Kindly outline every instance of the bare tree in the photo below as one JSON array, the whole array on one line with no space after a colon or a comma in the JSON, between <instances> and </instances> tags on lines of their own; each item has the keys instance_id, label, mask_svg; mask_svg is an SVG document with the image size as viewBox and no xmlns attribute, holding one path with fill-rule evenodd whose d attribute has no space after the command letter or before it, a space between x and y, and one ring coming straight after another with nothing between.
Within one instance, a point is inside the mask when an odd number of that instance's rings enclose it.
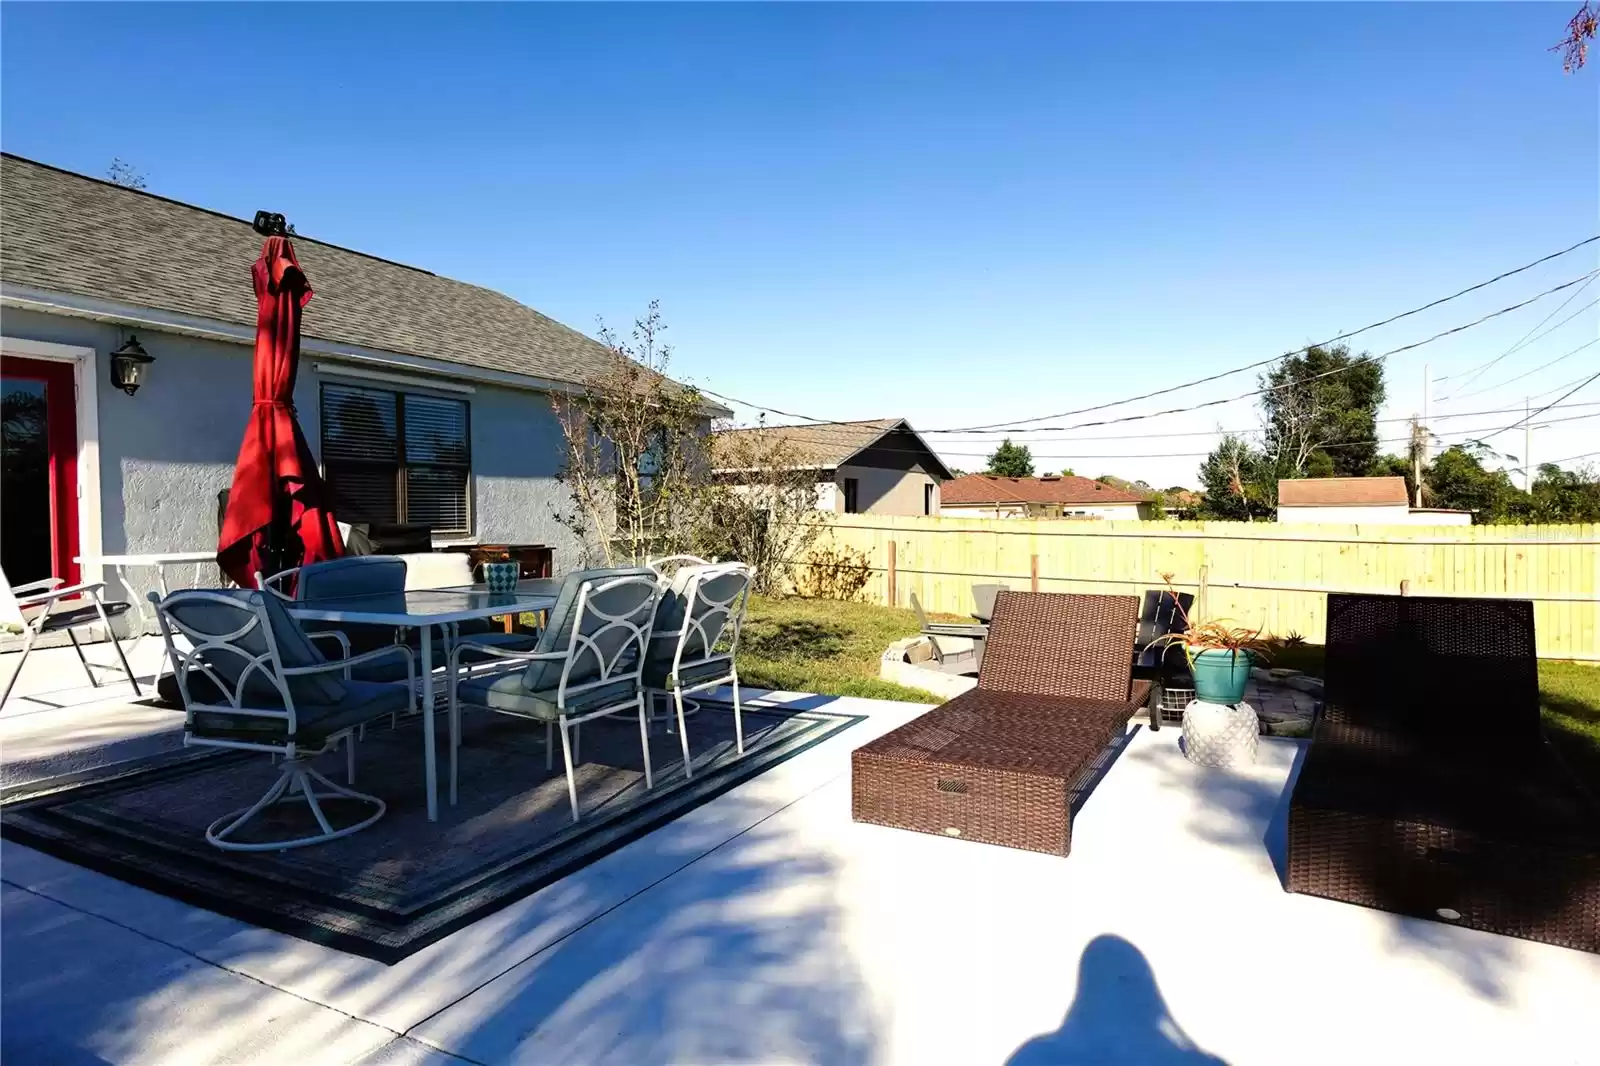
<instances>
[{"instance_id":1,"label":"bare tree","mask_svg":"<svg viewBox=\"0 0 1600 1066\"><path fill-rule=\"evenodd\" d=\"M107 180L120 186L138 190L146 190L147 184L145 175L131 164L118 157L114 157L106 173Z\"/></svg>"},{"instance_id":2,"label":"bare tree","mask_svg":"<svg viewBox=\"0 0 1600 1066\"><path fill-rule=\"evenodd\" d=\"M790 443L777 434L728 429L714 436L712 451L714 477L704 497L698 542L701 555L744 561L755 569L754 590L765 595L781 595L791 584L795 570L826 528L824 513L817 508L819 476L814 461L807 461Z\"/></svg>"},{"instance_id":3,"label":"bare tree","mask_svg":"<svg viewBox=\"0 0 1600 1066\"><path fill-rule=\"evenodd\" d=\"M1564 72L1571 75L1586 65L1588 41L1594 39L1600 27L1600 8L1595 5L1594 0L1586 0L1569 22L1566 37L1549 50L1562 53Z\"/></svg>"},{"instance_id":4,"label":"bare tree","mask_svg":"<svg viewBox=\"0 0 1600 1066\"><path fill-rule=\"evenodd\" d=\"M692 549L701 511L698 495L710 477L706 445L710 412L699 391L666 378L672 349L660 341L665 327L655 300L644 318L637 320L628 341L623 341L602 324L599 335L611 354L607 366L576 390L552 400L566 445L566 459L559 476L570 498L557 507L555 517L578 537L586 563L603 560L608 565Z\"/></svg>"},{"instance_id":5,"label":"bare tree","mask_svg":"<svg viewBox=\"0 0 1600 1066\"><path fill-rule=\"evenodd\" d=\"M1329 442L1323 430L1327 420L1316 392L1306 388L1293 387L1283 390L1277 398L1270 418L1263 423L1263 435L1267 459L1280 477L1299 477L1307 473L1308 463L1314 453Z\"/></svg>"}]
</instances>

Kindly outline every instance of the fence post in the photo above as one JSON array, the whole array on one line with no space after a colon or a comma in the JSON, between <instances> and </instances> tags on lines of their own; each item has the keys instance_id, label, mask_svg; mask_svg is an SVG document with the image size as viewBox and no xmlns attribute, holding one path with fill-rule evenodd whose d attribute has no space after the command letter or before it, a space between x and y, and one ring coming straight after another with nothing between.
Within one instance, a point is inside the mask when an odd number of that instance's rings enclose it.
<instances>
[{"instance_id":1,"label":"fence post","mask_svg":"<svg viewBox=\"0 0 1600 1066\"><path fill-rule=\"evenodd\" d=\"M1197 597L1195 605L1196 613L1195 618L1209 619L1209 566L1204 564L1199 569Z\"/></svg>"},{"instance_id":2,"label":"fence post","mask_svg":"<svg viewBox=\"0 0 1600 1066\"><path fill-rule=\"evenodd\" d=\"M1400 596L1410 596L1410 583L1409 579L1401 580L1400 587Z\"/></svg>"},{"instance_id":3,"label":"fence post","mask_svg":"<svg viewBox=\"0 0 1600 1066\"><path fill-rule=\"evenodd\" d=\"M887 543L886 598L890 607L897 606L897 576L896 572L897 542L891 538Z\"/></svg>"},{"instance_id":4,"label":"fence post","mask_svg":"<svg viewBox=\"0 0 1600 1066\"><path fill-rule=\"evenodd\" d=\"M1036 593L1039 591L1039 557L1037 553L1030 556L1030 591Z\"/></svg>"}]
</instances>

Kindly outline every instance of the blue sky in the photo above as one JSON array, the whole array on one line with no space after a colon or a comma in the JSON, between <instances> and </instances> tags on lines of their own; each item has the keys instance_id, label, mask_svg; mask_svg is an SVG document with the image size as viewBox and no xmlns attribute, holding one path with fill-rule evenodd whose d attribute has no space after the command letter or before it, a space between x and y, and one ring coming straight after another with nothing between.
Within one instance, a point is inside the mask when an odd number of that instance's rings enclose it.
<instances>
[{"instance_id":1,"label":"blue sky","mask_svg":"<svg viewBox=\"0 0 1600 1066\"><path fill-rule=\"evenodd\" d=\"M1254 361L1415 306L1600 232L1600 101L1593 69L1568 78L1551 52L1574 4L888 6L5 5L0 10L0 142L6 150L99 176L117 155L146 173L151 191L246 217L259 207L284 211L302 233L499 289L577 328L627 323L653 298L662 300L679 376L746 400L823 418L907 417L921 429L992 423L1102 403ZM1180 454L1207 450L1209 438L1156 436L1254 425L1249 402L1103 429L1030 435L1037 454L1040 467L1193 484L1197 459ZM1440 377L1501 355L1570 291L1391 362L1389 417L1409 416L1420 404L1424 362ZM1597 245L1351 343L1379 352L1469 320L1600 266ZM1507 387L1435 405L1440 414L1500 409L1600 369L1599 344ZM1597 337L1600 319L1592 308L1489 370L1473 387L1494 386ZM1558 458L1598 448L1600 418L1540 430L1534 458ZM1111 412L1153 411L1247 392L1248 374ZM983 438L939 436L952 465L980 467ZM1439 420L1438 430L1491 429L1513 415ZM1581 293L1551 325L1600 295L1600 282ZM1570 400L1600 403L1600 381ZM1496 440L1520 454L1521 431Z\"/></svg>"}]
</instances>

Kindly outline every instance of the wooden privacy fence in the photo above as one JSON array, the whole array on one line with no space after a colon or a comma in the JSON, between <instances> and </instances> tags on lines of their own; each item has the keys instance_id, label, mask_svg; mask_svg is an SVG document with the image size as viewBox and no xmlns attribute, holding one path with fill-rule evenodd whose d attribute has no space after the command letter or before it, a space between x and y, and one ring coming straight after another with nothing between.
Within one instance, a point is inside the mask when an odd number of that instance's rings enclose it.
<instances>
[{"instance_id":1,"label":"wooden privacy fence","mask_svg":"<svg viewBox=\"0 0 1600 1066\"><path fill-rule=\"evenodd\" d=\"M1539 653L1543 657L1600 661L1600 525L1452 527L1195 522L1117 522L1011 519L970 519L840 515L822 540L866 552L873 571L863 595L871 602L907 607L914 592L926 610L964 615L971 611L973 583L998 582L1016 589L1133 594L1162 586L1161 573L1170 572L1179 589L1198 592L1205 617L1223 617L1282 636L1296 633L1315 643L1324 639L1326 593L1339 591L1520 598L1534 600Z\"/></svg>"}]
</instances>

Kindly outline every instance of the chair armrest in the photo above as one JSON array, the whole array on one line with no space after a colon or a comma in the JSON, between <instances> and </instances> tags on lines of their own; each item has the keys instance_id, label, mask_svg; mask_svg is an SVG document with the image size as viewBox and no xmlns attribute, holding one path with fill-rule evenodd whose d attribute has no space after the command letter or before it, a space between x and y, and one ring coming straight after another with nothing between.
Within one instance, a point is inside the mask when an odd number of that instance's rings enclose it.
<instances>
[{"instance_id":1,"label":"chair armrest","mask_svg":"<svg viewBox=\"0 0 1600 1066\"><path fill-rule=\"evenodd\" d=\"M42 590L51 589L64 583L64 579L53 577L47 578L12 586L11 590L14 595Z\"/></svg>"},{"instance_id":2,"label":"chair armrest","mask_svg":"<svg viewBox=\"0 0 1600 1066\"><path fill-rule=\"evenodd\" d=\"M988 637L989 627L984 625L953 623L931 623L920 629L923 635L981 638Z\"/></svg>"},{"instance_id":3,"label":"chair armrest","mask_svg":"<svg viewBox=\"0 0 1600 1066\"><path fill-rule=\"evenodd\" d=\"M562 661L568 656L565 651L545 652L526 652L512 651L491 645L481 644L467 640L458 640L451 648L449 659L452 674L459 665L461 651L470 650L497 660L523 662L548 661Z\"/></svg>"},{"instance_id":4,"label":"chair armrest","mask_svg":"<svg viewBox=\"0 0 1600 1066\"><path fill-rule=\"evenodd\" d=\"M377 659L383 656L399 653L405 656L409 663L414 663L414 655L409 647L397 644L382 647L350 657L312 666L298 667L285 667L282 672L287 676L300 676L338 669L343 669Z\"/></svg>"},{"instance_id":5,"label":"chair armrest","mask_svg":"<svg viewBox=\"0 0 1600 1066\"><path fill-rule=\"evenodd\" d=\"M1134 712L1145 706L1150 697L1153 685L1152 681L1145 679L1136 679L1132 681L1130 690L1129 705Z\"/></svg>"},{"instance_id":6,"label":"chair armrest","mask_svg":"<svg viewBox=\"0 0 1600 1066\"><path fill-rule=\"evenodd\" d=\"M338 644L341 650L340 659L349 659L351 650L351 645L347 635L340 631L334 630L326 630L312 631L306 630L304 635L311 641L332 639Z\"/></svg>"},{"instance_id":7,"label":"chair armrest","mask_svg":"<svg viewBox=\"0 0 1600 1066\"><path fill-rule=\"evenodd\" d=\"M47 592L18 598L17 603L19 607L27 607L50 604L59 599L80 594L87 594L98 599L98 593L104 586L104 582L93 582L76 585L56 587Z\"/></svg>"}]
</instances>

